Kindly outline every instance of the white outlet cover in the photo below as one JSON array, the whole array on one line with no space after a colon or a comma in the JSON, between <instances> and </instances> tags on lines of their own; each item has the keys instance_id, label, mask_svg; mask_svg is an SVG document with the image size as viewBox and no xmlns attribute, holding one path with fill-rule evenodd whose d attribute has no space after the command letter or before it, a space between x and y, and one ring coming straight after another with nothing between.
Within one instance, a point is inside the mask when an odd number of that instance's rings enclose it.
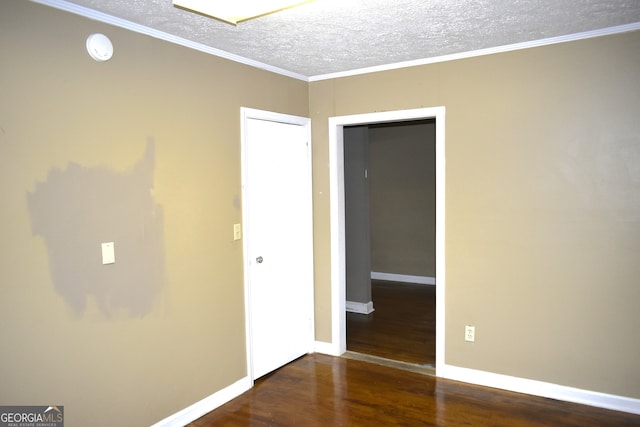
<instances>
[{"instance_id":1,"label":"white outlet cover","mask_svg":"<svg viewBox=\"0 0 640 427\"><path fill-rule=\"evenodd\" d=\"M465 341L470 342L474 342L475 340L475 327L470 325L466 325L465 328Z\"/></svg>"}]
</instances>

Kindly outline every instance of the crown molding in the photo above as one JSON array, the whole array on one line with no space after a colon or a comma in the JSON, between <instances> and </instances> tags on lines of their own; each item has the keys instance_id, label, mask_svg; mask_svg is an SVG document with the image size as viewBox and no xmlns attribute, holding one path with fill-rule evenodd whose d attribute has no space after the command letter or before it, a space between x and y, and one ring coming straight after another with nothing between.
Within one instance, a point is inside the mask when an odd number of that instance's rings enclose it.
<instances>
[{"instance_id":1,"label":"crown molding","mask_svg":"<svg viewBox=\"0 0 640 427\"><path fill-rule=\"evenodd\" d=\"M415 60L394 63L345 71L312 76L307 76L257 61L199 43L101 12L63 0L29 0L35 3L41 4L72 13L97 21L125 29L229 60L267 71L307 82L326 80L398 69L445 62L544 46L640 30L640 22L554 37L453 54Z\"/></svg>"},{"instance_id":2,"label":"crown molding","mask_svg":"<svg viewBox=\"0 0 640 427\"><path fill-rule=\"evenodd\" d=\"M304 81L309 81L307 76L286 70L253 60L218 49L161 31L98 11L63 0L31 0L32 2L48 6L65 11L90 19L149 36L185 47L243 64L256 68Z\"/></svg>"},{"instance_id":3,"label":"crown molding","mask_svg":"<svg viewBox=\"0 0 640 427\"><path fill-rule=\"evenodd\" d=\"M513 51L526 49L562 43L628 32L640 30L640 22L567 35L489 48L441 56L370 67L341 72L312 76L307 79L311 82L352 76L418 66L451 61Z\"/></svg>"}]
</instances>

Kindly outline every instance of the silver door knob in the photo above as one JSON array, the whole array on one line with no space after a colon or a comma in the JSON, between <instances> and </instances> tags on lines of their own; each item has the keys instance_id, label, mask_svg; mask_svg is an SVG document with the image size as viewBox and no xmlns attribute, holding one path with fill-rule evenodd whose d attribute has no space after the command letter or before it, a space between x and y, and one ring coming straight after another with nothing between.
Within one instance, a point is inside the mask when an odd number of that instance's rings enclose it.
<instances>
[{"instance_id":1,"label":"silver door knob","mask_svg":"<svg viewBox=\"0 0 640 427\"><path fill-rule=\"evenodd\" d=\"M256 259L256 262L260 264L261 263L263 262L263 258L262 256L258 256Z\"/></svg>"}]
</instances>

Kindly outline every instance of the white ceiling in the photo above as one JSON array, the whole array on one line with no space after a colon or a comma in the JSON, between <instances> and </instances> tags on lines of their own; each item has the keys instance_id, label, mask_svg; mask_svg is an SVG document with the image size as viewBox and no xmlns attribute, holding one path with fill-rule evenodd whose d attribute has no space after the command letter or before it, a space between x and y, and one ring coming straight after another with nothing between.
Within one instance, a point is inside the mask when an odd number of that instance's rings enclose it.
<instances>
[{"instance_id":1,"label":"white ceiling","mask_svg":"<svg viewBox=\"0 0 640 427\"><path fill-rule=\"evenodd\" d=\"M408 63L422 63L450 57L463 56L480 50L497 51L597 35L640 29L640 0L318 0L312 3L242 23L235 27L207 17L173 7L170 0L33 0L46 4L203 50L302 79L312 80L330 76L345 75L388 66L402 66Z\"/></svg>"}]
</instances>

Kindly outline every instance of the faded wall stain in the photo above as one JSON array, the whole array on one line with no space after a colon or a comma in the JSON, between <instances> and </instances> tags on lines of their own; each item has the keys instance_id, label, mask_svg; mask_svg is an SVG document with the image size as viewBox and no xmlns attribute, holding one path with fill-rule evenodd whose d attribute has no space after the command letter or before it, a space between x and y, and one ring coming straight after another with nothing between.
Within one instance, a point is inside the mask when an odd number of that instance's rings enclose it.
<instances>
[{"instance_id":1,"label":"faded wall stain","mask_svg":"<svg viewBox=\"0 0 640 427\"><path fill-rule=\"evenodd\" d=\"M152 194L155 157L155 143L150 137L143 156L131 170L121 173L102 167L86 167L70 162L64 170L54 169L49 172L46 182L37 183L34 191L27 195L33 235L44 238L48 253L52 280L56 290L77 314L84 313L90 296L94 297L101 312L108 318L123 311L130 317L142 317L150 312L166 281L165 269L162 208L154 202ZM102 242L115 242L115 264L102 265L101 246Z\"/></svg>"}]
</instances>

